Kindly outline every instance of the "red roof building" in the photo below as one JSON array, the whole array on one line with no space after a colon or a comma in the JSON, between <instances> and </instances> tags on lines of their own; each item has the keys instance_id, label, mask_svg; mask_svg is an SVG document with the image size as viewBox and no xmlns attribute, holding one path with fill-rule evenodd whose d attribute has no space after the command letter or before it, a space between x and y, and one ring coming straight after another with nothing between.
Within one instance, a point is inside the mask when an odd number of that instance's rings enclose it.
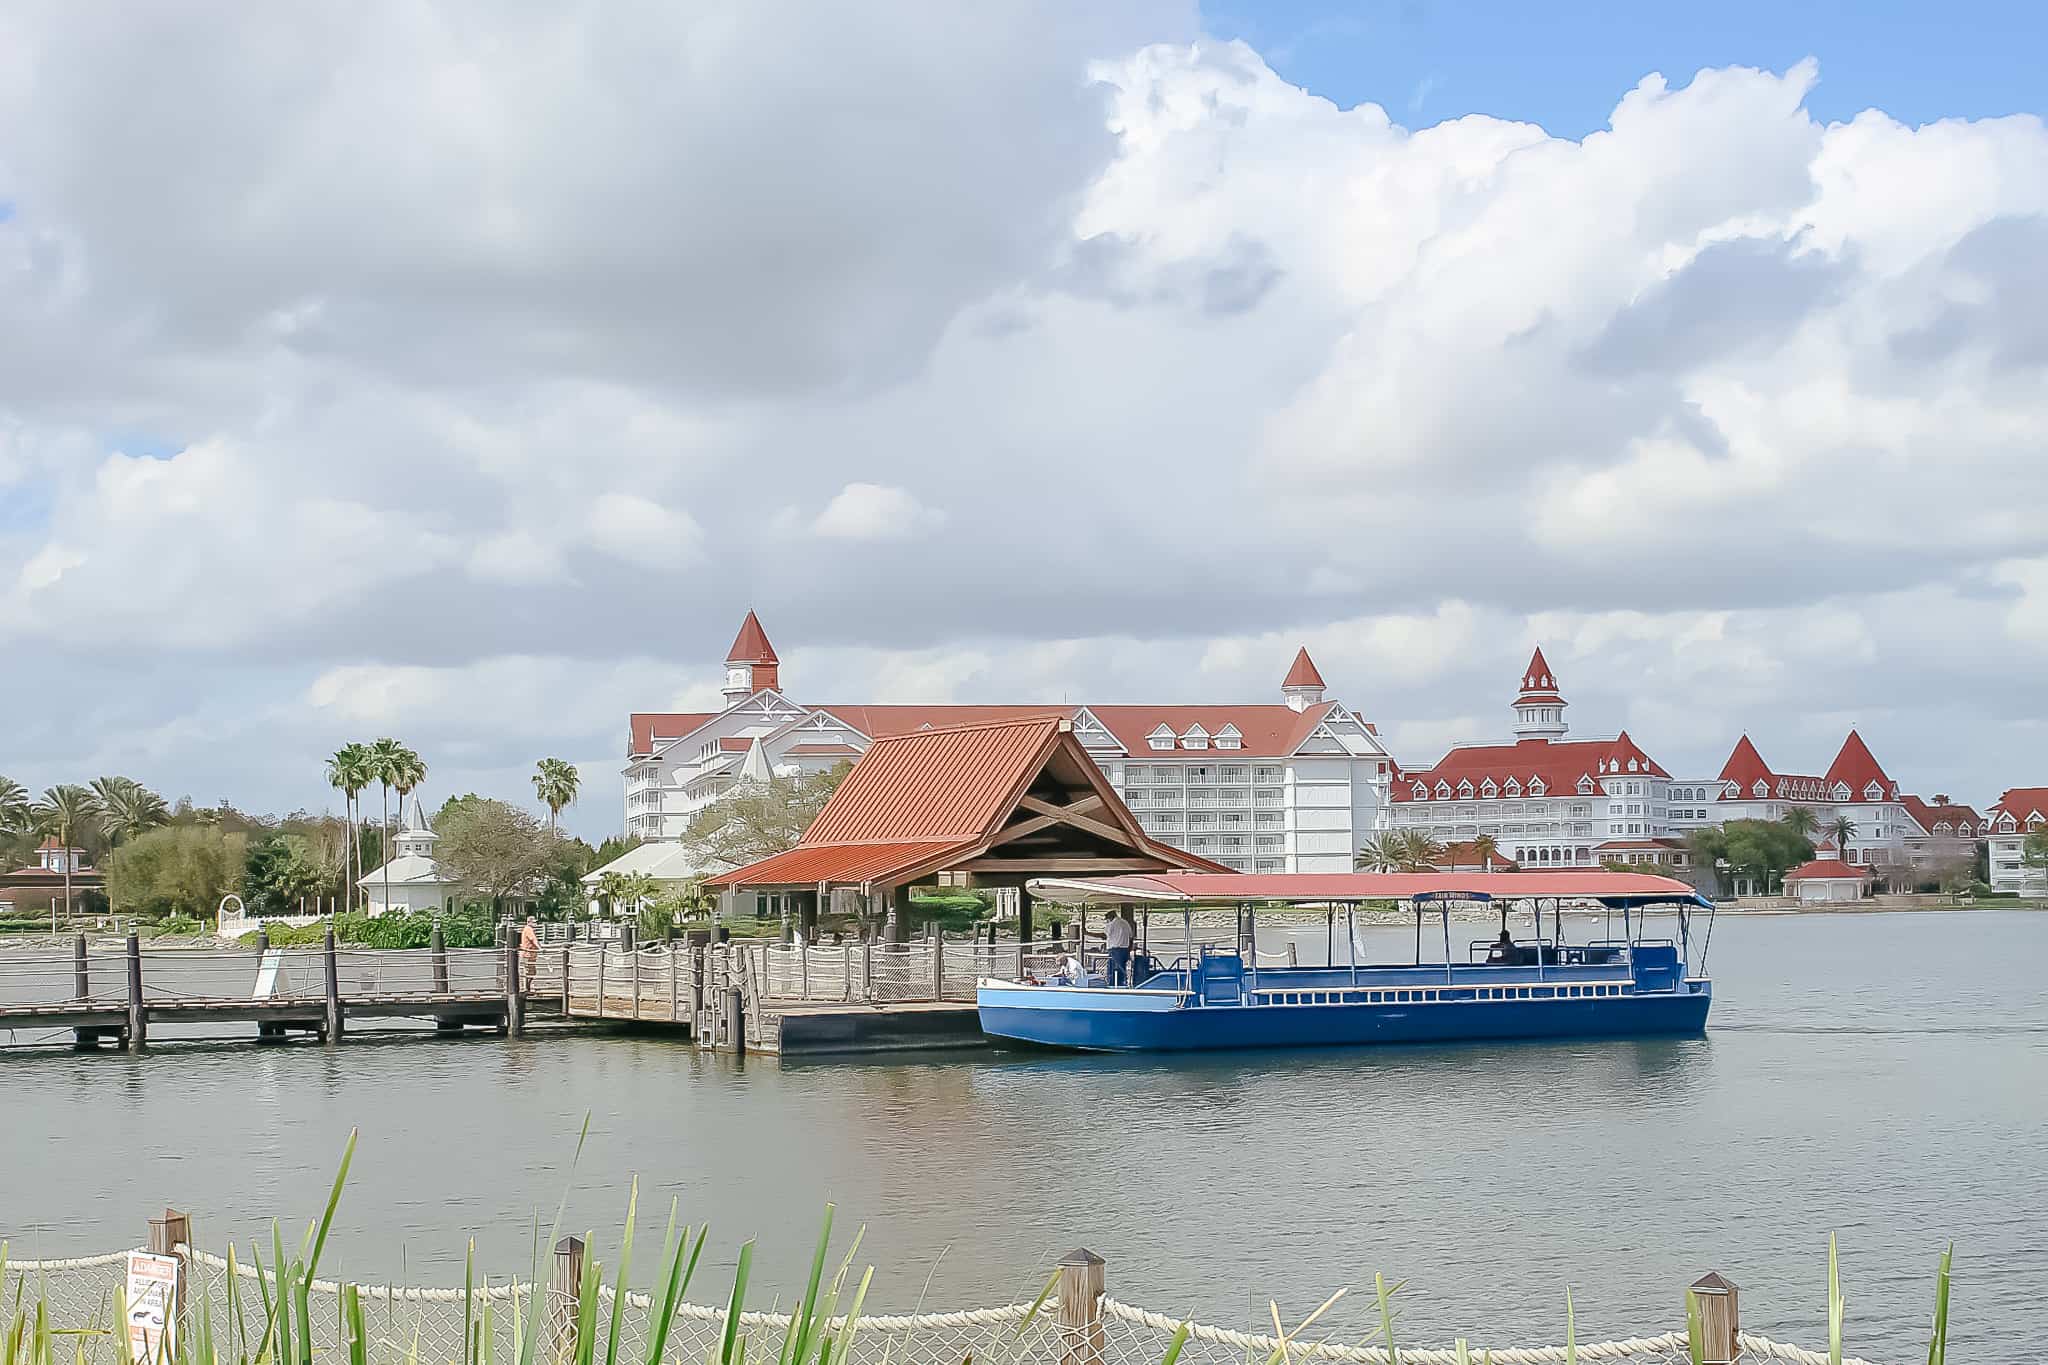
<instances>
[{"instance_id":1,"label":"red roof building","mask_svg":"<svg viewBox=\"0 0 2048 1365\"><path fill-rule=\"evenodd\" d=\"M1803 904L1853 902L1859 900L1868 892L1874 876L1868 868L1852 866L1841 860L1832 844L1824 842L1817 848L1817 857L1786 873L1783 879L1784 893Z\"/></svg>"},{"instance_id":2,"label":"red roof building","mask_svg":"<svg viewBox=\"0 0 2048 1365\"><path fill-rule=\"evenodd\" d=\"M749 612L726 659L725 709L714 712L634 713L630 718L625 787L625 832L651 839L678 839L692 816L743 780L818 772L859 757L880 741L931 730L1044 718L1063 719L1150 836L1243 871L1335 871L1349 869L1354 851L1376 826L1395 766L1370 722L1326 695L1326 682L1306 649L1299 649L1281 679L1279 701L1199 704L935 704L809 703L790 698L780 690L779 659L757 615Z\"/></svg>"},{"instance_id":3,"label":"red roof building","mask_svg":"<svg viewBox=\"0 0 2048 1365\"><path fill-rule=\"evenodd\" d=\"M1986 836L1990 886L1997 892L2027 895L2048 895L2048 869L2028 861L2027 837L2048 830L2048 786L2009 788L1986 813L1984 831Z\"/></svg>"}]
</instances>

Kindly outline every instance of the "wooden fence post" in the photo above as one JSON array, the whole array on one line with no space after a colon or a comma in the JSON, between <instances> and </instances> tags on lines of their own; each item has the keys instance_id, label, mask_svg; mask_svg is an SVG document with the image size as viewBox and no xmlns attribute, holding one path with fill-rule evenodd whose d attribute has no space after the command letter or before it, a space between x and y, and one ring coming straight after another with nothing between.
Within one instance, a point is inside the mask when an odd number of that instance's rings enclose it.
<instances>
[{"instance_id":1,"label":"wooden fence post","mask_svg":"<svg viewBox=\"0 0 2048 1365\"><path fill-rule=\"evenodd\" d=\"M630 1002L632 1019L636 1022L640 1019L641 988L640 983L642 961L639 953L634 946L629 930L627 958L631 975L631 993Z\"/></svg>"},{"instance_id":2,"label":"wooden fence post","mask_svg":"<svg viewBox=\"0 0 2048 1365\"><path fill-rule=\"evenodd\" d=\"M602 940L593 940L597 947L598 957L596 980L596 1016L600 1019L605 1018L606 961L608 953L608 945Z\"/></svg>"},{"instance_id":3,"label":"wooden fence post","mask_svg":"<svg viewBox=\"0 0 2048 1365\"><path fill-rule=\"evenodd\" d=\"M77 1000L83 1002L90 998L90 987L87 954L87 940L85 934L81 933L75 937L73 957L74 975L74 995Z\"/></svg>"},{"instance_id":4,"label":"wooden fence post","mask_svg":"<svg viewBox=\"0 0 2048 1365\"><path fill-rule=\"evenodd\" d=\"M430 945L432 956L433 990L438 994L446 996L450 991L447 953L442 925L437 918L432 928Z\"/></svg>"},{"instance_id":5,"label":"wooden fence post","mask_svg":"<svg viewBox=\"0 0 2048 1365\"><path fill-rule=\"evenodd\" d=\"M1062 1257L1059 1263L1057 1316L1063 1342L1062 1365L1103 1365L1104 1335L1099 1305L1105 1289L1105 1262L1087 1249L1075 1248Z\"/></svg>"},{"instance_id":6,"label":"wooden fence post","mask_svg":"<svg viewBox=\"0 0 2048 1365\"><path fill-rule=\"evenodd\" d=\"M330 927L325 931L323 943L325 1008L325 1041L330 1044L339 1043L344 1027L339 985L337 948L334 930Z\"/></svg>"},{"instance_id":7,"label":"wooden fence post","mask_svg":"<svg viewBox=\"0 0 2048 1365\"><path fill-rule=\"evenodd\" d=\"M931 986L933 1002L944 1001L944 939L942 929L935 923L932 927L930 938L932 954Z\"/></svg>"},{"instance_id":8,"label":"wooden fence post","mask_svg":"<svg viewBox=\"0 0 2048 1365\"><path fill-rule=\"evenodd\" d=\"M188 1256L177 1248L190 1246L190 1219L186 1213L166 1207L162 1217L148 1220L148 1233L144 1248L152 1254L174 1257L178 1261L171 1314L166 1325L172 1336L172 1340L181 1344L185 1341L183 1324L187 1313L187 1297L190 1277ZM125 1323L115 1330L126 1331Z\"/></svg>"},{"instance_id":9,"label":"wooden fence post","mask_svg":"<svg viewBox=\"0 0 2048 1365\"><path fill-rule=\"evenodd\" d=\"M518 940L509 940L505 952L505 995L506 1029L508 1036L519 1037L523 1032L523 1017L524 1003L521 976L521 962Z\"/></svg>"},{"instance_id":10,"label":"wooden fence post","mask_svg":"<svg viewBox=\"0 0 2048 1365\"><path fill-rule=\"evenodd\" d=\"M573 923L570 927L571 938L565 941L561 952L562 988L562 1015L564 1019L570 1018L571 994L571 969L573 934Z\"/></svg>"},{"instance_id":11,"label":"wooden fence post","mask_svg":"<svg viewBox=\"0 0 2048 1365\"><path fill-rule=\"evenodd\" d=\"M1703 1359L1706 1365L1733 1365L1740 1357L1739 1291L1736 1285L1717 1272L1708 1272L1689 1288L1697 1303L1703 1344Z\"/></svg>"},{"instance_id":12,"label":"wooden fence post","mask_svg":"<svg viewBox=\"0 0 2048 1365\"><path fill-rule=\"evenodd\" d=\"M554 1260L547 1293L545 1329L551 1342L550 1361L574 1360L577 1318L581 1295L585 1256L585 1242L580 1238L569 1236L559 1240L554 1249Z\"/></svg>"},{"instance_id":13,"label":"wooden fence post","mask_svg":"<svg viewBox=\"0 0 2048 1365\"><path fill-rule=\"evenodd\" d=\"M669 1022L673 1024L679 1020L680 986L680 956L677 943L671 930L666 949L669 971Z\"/></svg>"},{"instance_id":14,"label":"wooden fence post","mask_svg":"<svg viewBox=\"0 0 2048 1365\"><path fill-rule=\"evenodd\" d=\"M131 930L126 940L128 1013L128 1047L131 1052L142 1050L146 1044L147 1024L144 1002L142 960L139 937Z\"/></svg>"}]
</instances>

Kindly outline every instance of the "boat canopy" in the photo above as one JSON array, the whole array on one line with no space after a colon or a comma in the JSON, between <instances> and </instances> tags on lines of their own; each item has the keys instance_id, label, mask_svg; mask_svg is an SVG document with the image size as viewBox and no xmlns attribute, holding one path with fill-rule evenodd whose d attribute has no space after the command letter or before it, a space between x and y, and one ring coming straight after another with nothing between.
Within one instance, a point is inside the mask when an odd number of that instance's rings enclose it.
<instances>
[{"instance_id":1,"label":"boat canopy","mask_svg":"<svg viewBox=\"0 0 2048 1365\"><path fill-rule=\"evenodd\" d=\"M1043 877L1027 883L1033 897L1062 904L1201 905L1319 905L1391 900L1415 903L1547 900L1593 902L1617 909L1656 904L1672 904L1713 909L1712 902L1683 881L1654 874L1591 870L1583 871L1421 873L1166 873L1095 877Z\"/></svg>"}]
</instances>

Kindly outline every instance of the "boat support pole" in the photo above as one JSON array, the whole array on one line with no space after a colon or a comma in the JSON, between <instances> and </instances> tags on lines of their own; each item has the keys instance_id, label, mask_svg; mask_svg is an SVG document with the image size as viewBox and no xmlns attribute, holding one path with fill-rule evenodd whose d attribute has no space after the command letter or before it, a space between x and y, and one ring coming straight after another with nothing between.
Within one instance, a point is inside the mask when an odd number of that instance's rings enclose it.
<instances>
[{"instance_id":1,"label":"boat support pole","mask_svg":"<svg viewBox=\"0 0 2048 1365\"><path fill-rule=\"evenodd\" d=\"M1185 955L1184 960L1184 987L1192 995L1192 974L1194 963L1194 946L1192 936L1192 902L1184 902L1183 909Z\"/></svg>"},{"instance_id":2,"label":"boat support pole","mask_svg":"<svg viewBox=\"0 0 2048 1365\"><path fill-rule=\"evenodd\" d=\"M1453 984L1455 979L1452 965L1448 902L1440 904L1442 919L1446 974L1446 984Z\"/></svg>"},{"instance_id":3,"label":"boat support pole","mask_svg":"<svg viewBox=\"0 0 2048 1365\"><path fill-rule=\"evenodd\" d=\"M1358 983L1358 973L1357 950L1355 931L1355 920L1356 902L1347 902L1346 908L1347 920L1347 958L1349 963L1351 984L1355 987Z\"/></svg>"}]
</instances>

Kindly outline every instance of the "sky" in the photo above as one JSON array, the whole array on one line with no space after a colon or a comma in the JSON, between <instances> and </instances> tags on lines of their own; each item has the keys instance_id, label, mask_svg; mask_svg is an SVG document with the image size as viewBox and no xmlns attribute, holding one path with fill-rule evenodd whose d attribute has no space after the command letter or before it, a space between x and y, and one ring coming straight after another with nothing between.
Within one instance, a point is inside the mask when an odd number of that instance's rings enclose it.
<instances>
[{"instance_id":1,"label":"sky","mask_svg":"<svg viewBox=\"0 0 2048 1365\"><path fill-rule=\"evenodd\" d=\"M396 735L426 758L428 799L471 790L526 801L536 758L577 761L586 784L569 826L593 838L616 830L627 712L708 706L739 618L758 608L800 701L1269 701L1299 644L1407 763L1506 732L1515 677L1539 642L1570 697L1576 734L1629 733L1672 772L1710 777L1744 731L1780 769L1820 772L1853 723L1906 789L1984 803L2008 785L2048 782L2048 140L2037 61L2048 22L2036 6L1573 6L1565 16L1504 4L871 3L857 8L743 0L564 7L527 0L399 0L281 9L199 0L117 11L26 0L0 14L0 771L32 788L123 772L168 794L256 810L333 807L322 760L343 741Z\"/></svg>"}]
</instances>

